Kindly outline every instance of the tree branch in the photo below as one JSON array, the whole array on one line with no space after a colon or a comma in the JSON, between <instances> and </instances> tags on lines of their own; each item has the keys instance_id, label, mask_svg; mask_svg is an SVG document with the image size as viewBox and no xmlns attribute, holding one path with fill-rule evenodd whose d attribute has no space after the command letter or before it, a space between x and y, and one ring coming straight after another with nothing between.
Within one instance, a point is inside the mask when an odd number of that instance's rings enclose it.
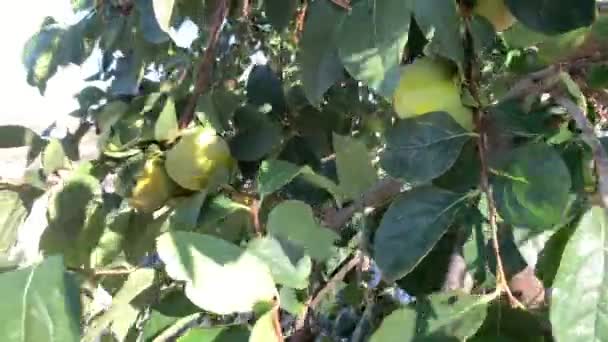
<instances>
[{"instance_id":1,"label":"tree branch","mask_svg":"<svg viewBox=\"0 0 608 342\"><path fill-rule=\"evenodd\" d=\"M581 136L584 142L590 146L595 163L598 176L598 190L601 201L604 208L608 208L608 156L594 132L593 128L586 117L585 111L570 99L564 96L556 96L555 99L556 103L564 107L572 117L581 131Z\"/></svg>"},{"instance_id":2,"label":"tree branch","mask_svg":"<svg viewBox=\"0 0 608 342\"><path fill-rule=\"evenodd\" d=\"M208 90L211 80L212 72L214 64L216 46L220 36L221 28L228 12L227 0L218 0L218 6L214 14L208 42L203 56L199 62L196 76L197 78L193 92L190 97L183 113L180 119L179 127L182 129L188 126L193 119L199 97Z\"/></svg>"}]
</instances>

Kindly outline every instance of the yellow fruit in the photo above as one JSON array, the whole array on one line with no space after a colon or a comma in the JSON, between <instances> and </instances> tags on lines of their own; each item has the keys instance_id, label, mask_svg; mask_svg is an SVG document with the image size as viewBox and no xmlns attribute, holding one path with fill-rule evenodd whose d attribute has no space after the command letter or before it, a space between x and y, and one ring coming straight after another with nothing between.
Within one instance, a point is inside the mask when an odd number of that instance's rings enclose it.
<instances>
[{"instance_id":1,"label":"yellow fruit","mask_svg":"<svg viewBox=\"0 0 608 342\"><path fill-rule=\"evenodd\" d=\"M497 32L503 31L507 29L512 26L515 21L515 19L505 4L503 0L477 0L477 3L474 9L474 13L483 16L491 22Z\"/></svg>"},{"instance_id":2,"label":"yellow fruit","mask_svg":"<svg viewBox=\"0 0 608 342\"><path fill-rule=\"evenodd\" d=\"M174 188L174 185L166 172L161 158L157 157L146 160L142 174L139 176L136 184L132 191L129 202L132 207L142 212L152 212L162 207L171 196Z\"/></svg>"},{"instance_id":3,"label":"yellow fruit","mask_svg":"<svg viewBox=\"0 0 608 342\"><path fill-rule=\"evenodd\" d=\"M211 186L215 186L228 181L234 162L231 156L228 144L212 130L203 128L195 128L187 131L182 135L181 139L172 149L167 152L165 167L170 177L178 184L184 188L192 190L200 190Z\"/></svg>"},{"instance_id":4,"label":"yellow fruit","mask_svg":"<svg viewBox=\"0 0 608 342\"><path fill-rule=\"evenodd\" d=\"M465 129L472 130L473 126L471 111L462 105L460 97L460 86L454 79L455 74L448 64L427 57L423 57L416 60L403 68L402 75L393 96L393 106L398 116L403 119L417 116L436 111L446 111Z\"/></svg>"}]
</instances>

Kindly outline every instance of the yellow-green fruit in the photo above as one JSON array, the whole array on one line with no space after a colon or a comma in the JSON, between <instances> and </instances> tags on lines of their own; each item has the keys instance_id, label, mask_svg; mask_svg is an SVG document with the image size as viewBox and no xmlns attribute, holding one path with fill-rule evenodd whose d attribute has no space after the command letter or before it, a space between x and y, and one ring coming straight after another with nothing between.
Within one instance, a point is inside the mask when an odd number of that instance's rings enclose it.
<instances>
[{"instance_id":1,"label":"yellow-green fruit","mask_svg":"<svg viewBox=\"0 0 608 342\"><path fill-rule=\"evenodd\" d=\"M192 190L206 189L208 185L216 186L223 182L228 181L234 162L231 156L228 144L212 130L203 128L195 128L187 131L182 135L181 139L172 149L167 152L165 167L170 177L178 184L184 188Z\"/></svg>"},{"instance_id":2,"label":"yellow-green fruit","mask_svg":"<svg viewBox=\"0 0 608 342\"><path fill-rule=\"evenodd\" d=\"M507 29L512 26L515 21L515 19L505 4L503 0L477 0L477 3L473 11L478 15L483 16L491 22L497 32L503 31Z\"/></svg>"},{"instance_id":3,"label":"yellow-green fruit","mask_svg":"<svg viewBox=\"0 0 608 342\"><path fill-rule=\"evenodd\" d=\"M455 74L448 64L428 57L424 57L416 60L403 68L402 75L393 96L393 106L398 116L403 119L417 116L436 111L446 111L465 129L472 130L473 126L471 111L462 105L460 97L460 87L455 80Z\"/></svg>"},{"instance_id":4,"label":"yellow-green fruit","mask_svg":"<svg viewBox=\"0 0 608 342\"><path fill-rule=\"evenodd\" d=\"M171 197L174 185L165 170L162 158L156 157L147 160L144 165L143 171L137 180L135 187L133 188L129 202L132 207L142 212L152 212L163 206L167 200Z\"/></svg>"}]
</instances>

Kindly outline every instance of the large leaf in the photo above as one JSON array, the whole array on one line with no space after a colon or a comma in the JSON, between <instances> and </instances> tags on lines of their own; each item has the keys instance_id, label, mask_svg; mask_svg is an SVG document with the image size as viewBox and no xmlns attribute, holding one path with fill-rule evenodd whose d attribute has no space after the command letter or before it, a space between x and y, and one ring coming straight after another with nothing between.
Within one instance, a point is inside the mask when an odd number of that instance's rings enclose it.
<instances>
[{"instance_id":1,"label":"large leaf","mask_svg":"<svg viewBox=\"0 0 608 342\"><path fill-rule=\"evenodd\" d=\"M247 245L247 250L261 259L267 264L276 283L298 289L305 289L308 285L308 278L311 272L312 264L310 257L306 255L300 256L298 259L294 252L289 249L290 246L286 243L282 243L278 239L268 236L255 239Z\"/></svg>"},{"instance_id":2,"label":"large leaf","mask_svg":"<svg viewBox=\"0 0 608 342\"><path fill-rule=\"evenodd\" d=\"M407 182L417 184L426 183L444 174L456 161L466 141L470 138L470 134L465 130L445 112L432 112L421 116L398 121L386 134L387 144L386 149L381 156L381 165L390 175L403 179Z\"/></svg>"},{"instance_id":3,"label":"large leaf","mask_svg":"<svg viewBox=\"0 0 608 342\"><path fill-rule=\"evenodd\" d=\"M462 198L454 193L434 187L422 187L403 193L396 198L385 213L376 232L373 246L374 258L381 270L384 278L388 281L394 281L408 274L434 246L448 229L453 219L458 203Z\"/></svg>"},{"instance_id":4,"label":"large leaf","mask_svg":"<svg viewBox=\"0 0 608 342\"><path fill-rule=\"evenodd\" d=\"M267 17L270 22L278 32L286 28L294 14L297 8L298 2L297 0L264 0L264 10Z\"/></svg>"},{"instance_id":5,"label":"large leaf","mask_svg":"<svg viewBox=\"0 0 608 342\"><path fill-rule=\"evenodd\" d=\"M414 16L417 23L430 43L427 47L432 52L455 61L459 65L464 65L464 56L463 39L460 33L460 15L457 10L455 1L449 0L428 0L424 1L415 1L414 10Z\"/></svg>"},{"instance_id":6,"label":"large leaf","mask_svg":"<svg viewBox=\"0 0 608 342\"><path fill-rule=\"evenodd\" d=\"M371 163L371 156L365 145L361 142L350 137L333 134L333 143L336 156L336 163L338 176L341 190L352 199L357 199L377 182L377 174Z\"/></svg>"},{"instance_id":7,"label":"large leaf","mask_svg":"<svg viewBox=\"0 0 608 342\"><path fill-rule=\"evenodd\" d=\"M527 26L536 31L548 34L555 34L564 33L582 27L591 25L595 19L596 13L595 4L595 0L555 0L551 1L539 0L505 0L506 5L515 17Z\"/></svg>"},{"instance_id":8,"label":"large leaf","mask_svg":"<svg viewBox=\"0 0 608 342\"><path fill-rule=\"evenodd\" d=\"M161 29L166 32L169 32L171 25L171 17L172 17L175 0L152 0L154 15Z\"/></svg>"},{"instance_id":9,"label":"large leaf","mask_svg":"<svg viewBox=\"0 0 608 342\"><path fill-rule=\"evenodd\" d=\"M383 0L381 1L360 1L355 3L349 15L344 21L338 38L339 55L349 73L356 79L362 81L368 86L387 98L391 98L400 78L400 65L403 54L404 47L407 42L408 38L412 0Z\"/></svg>"},{"instance_id":10,"label":"large leaf","mask_svg":"<svg viewBox=\"0 0 608 342\"><path fill-rule=\"evenodd\" d=\"M166 271L173 279L186 282L186 294L192 302L203 309L220 314L227 314L237 312L249 312L256 303L271 301L277 294L273 279L267 266L255 256L228 242L212 236L187 232L172 232L161 235L157 240L157 247L159 255L165 264Z\"/></svg>"},{"instance_id":11,"label":"large leaf","mask_svg":"<svg viewBox=\"0 0 608 342\"><path fill-rule=\"evenodd\" d=\"M4 297L0 304L0 331L2 331L2 340L7 342L42 341L80 341L80 311L79 292L77 287L70 276L64 273L64 266L61 257L53 256L41 263L33 266L15 271L0 274L0 290Z\"/></svg>"},{"instance_id":12,"label":"large leaf","mask_svg":"<svg viewBox=\"0 0 608 342\"><path fill-rule=\"evenodd\" d=\"M17 236L17 231L24 221L28 213L28 208L21 198L19 193L11 190L0 190L0 253L4 253L15 243Z\"/></svg>"},{"instance_id":13,"label":"large leaf","mask_svg":"<svg viewBox=\"0 0 608 342\"><path fill-rule=\"evenodd\" d=\"M553 285L550 316L554 335L559 341L608 341L608 318L606 314L608 307L608 219L605 209L595 206L585 213L574 233L565 247L559 267Z\"/></svg>"},{"instance_id":14,"label":"large leaf","mask_svg":"<svg viewBox=\"0 0 608 342\"><path fill-rule=\"evenodd\" d=\"M482 324L485 318L490 297L473 296L458 292L448 292L417 299L415 306L398 309L385 318L380 326L371 338L370 342L411 341L460 341L465 340L475 334Z\"/></svg>"},{"instance_id":15,"label":"large leaf","mask_svg":"<svg viewBox=\"0 0 608 342\"><path fill-rule=\"evenodd\" d=\"M337 202L342 202L342 197L341 192L337 185L331 180L314 172L310 166L300 166L281 160L264 160L261 165L258 177L258 190L262 199L266 196L280 189L289 183L297 177L300 176L305 180L310 183L326 190L333 195Z\"/></svg>"},{"instance_id":16,"label":"large leaf","mask_svg":"<svg viewBox=\"0 0 608 342\"><path fill-rule=\"evenodd\" d=\"M282 336L277 336L277 332L274 319L275 315L278 315L277 308L272 308L265 313L257 319L251 331L251 334L249 338L249 342L259 342L278 341L282 341Z\"/></svg>"},{"instance_id":17,"label":"large leaf","mask_svg":"<svg viewBox=\"0 0 608 342\"><path fill-rule=\"evenodd\" d=\"M571 186L571 178L567 166L558 153L551 147L542 143L533 143L517 148L511 152L510 159L505 167L496 171L497 175L491 179L494 186L494 196L499 214L507 222L514 225L536 229L547 229L560 222L564 217L569 200L569 193Z\"/></svg>"},{"instance_id":18,"label":"large leaf","mask_svg":"<svg viewBox=\"0 0 608 342\"><path fill-rule=\"evenodd\" d=\"M199 328L191 329L177 340L179 342L245 342L249 341L249 332L246 327L242 326L234 325L232 326L205 328Z\"/></svg>"},{"instance_id":19,"label":"large leaf","mask_svg":"<svg viewBox=\"0 0 608 342\"><path fill-rule=\"evenodd\" d=\"M329 229L319 225L316 221L311 207L304 202L293 200L288 200L281 203L274 208L270 213L268 217L267 228L269 233L286 239L304 248L306 252L314 259L319 260L324 260L332 256L334 252L333 244L339 238L338 234Z\"/></svg>"},{"instance_id":20,"label":"large leaf","mask_svg":"<svg viewBox=\"0 0 608 342\"><path fill-rule=\"evenodd\" d=\"M307 13L307 18L303 33L300 47L299 62L301 66L301 77L306 97L313 105L319 105L324 94L334 83L343 78L343 68L340 62L336 45L337 32L346 12L328 1L314 1L309 5Z\"/></svg>"}]
</instances>

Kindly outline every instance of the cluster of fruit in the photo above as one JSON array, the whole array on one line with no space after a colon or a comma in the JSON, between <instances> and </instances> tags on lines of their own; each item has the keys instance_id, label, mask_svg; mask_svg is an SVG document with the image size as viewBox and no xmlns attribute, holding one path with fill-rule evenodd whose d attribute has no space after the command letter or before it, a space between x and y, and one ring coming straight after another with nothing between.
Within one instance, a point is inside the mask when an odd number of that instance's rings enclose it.
<instances>
[{"instance_id":1,"label":"cluster of fruit","mask_svg":"<svg viewBox=\"0 0 608 342\"><path fill-rule=\"evenodd\" d=\"M211 129L198 127L184 131L179 141L163 155L158 153L147 159L134 187L129 200L131 206L142 212L153 212L161 207L182 188L187 190L196 191L204 189L210 190L228 181L235 166L235 161L231 156L228 144Z\"/></svg>"}]
</instances>

